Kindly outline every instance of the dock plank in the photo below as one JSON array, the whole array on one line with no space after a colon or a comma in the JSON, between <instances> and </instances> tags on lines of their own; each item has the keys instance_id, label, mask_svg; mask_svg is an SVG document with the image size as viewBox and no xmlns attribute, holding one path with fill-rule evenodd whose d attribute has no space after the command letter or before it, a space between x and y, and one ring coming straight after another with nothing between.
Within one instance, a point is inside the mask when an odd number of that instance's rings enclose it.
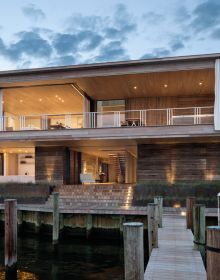
<instances>
[{"instance_id":1,"label":"dock plank","mask_svg":"<svg viewBox=\"0 0 220 280\"><path fill-rule=\"evenodd\" d=\"M163 217L163 228L159 229L158 236L159 248L154 248L152 252L146 269L144 279L147 280L167 280L165 279L174 280L203 280L207 279L205 269L200 253L196 250L193 249L193 235L191 231L186 229L186 223L185 218L180 216L174 215L168 215Z\"/></svg>"}]
</instances>

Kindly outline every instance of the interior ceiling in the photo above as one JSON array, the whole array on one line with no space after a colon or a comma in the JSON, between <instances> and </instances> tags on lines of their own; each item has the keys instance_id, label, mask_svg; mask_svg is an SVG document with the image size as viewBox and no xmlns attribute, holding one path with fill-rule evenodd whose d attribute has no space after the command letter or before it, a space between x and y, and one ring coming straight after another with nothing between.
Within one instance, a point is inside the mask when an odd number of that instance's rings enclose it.
<instances>
[{"instance_id":1,"label":"interior ceiling","mask_svg":"<svg viewBox=\"0 0 220 280\"><path fill-rule=\"evenodd\" d=\"M83 97L72 87L70 83L75 83L89 96L94 100L99 100L122 99L149 96L149 97L158 96L206 96L214 94L214 69L204 69L202 70L196 70L164 72L124 75L80 78L72 80L68 79L64 80L44 81L41 83L46 85L39 86L39 80L37 87L33 83L26 87L17 87L4 89L4 111L9 113L24 114L62 114L74 112L82 112L83 108Z\"/></svg>"},{"instance_id":2,"label":"interior ceiling","mask_svg":"<svg viewBox=\"0 0 220 280\"><path fill-rule=\"evenodd\" d=\"M204 70L179 71L173 72L163 72L127 75L111 76L100 77L82 78L76 79L75 81L89 96L95 100L112 99L119 99L149 96L184 96L207 95L214 94L214 69L206 69Z\"/></svg>"},{"instance_id":3,"label":"interior ceiling","mask_svg":"<svg viewBox=\"0 0 220 280\"><path fill-rule=\"evenodd\" d=\"M20 88L5 89L3 98L4 102L4 111L13 114L20 115L47 114L56 114L75 113L73 112L79 113L83 111L83 99L81 95L70 85L55 85L51 86L29 87Z\"/></svg>"}]
</instances>

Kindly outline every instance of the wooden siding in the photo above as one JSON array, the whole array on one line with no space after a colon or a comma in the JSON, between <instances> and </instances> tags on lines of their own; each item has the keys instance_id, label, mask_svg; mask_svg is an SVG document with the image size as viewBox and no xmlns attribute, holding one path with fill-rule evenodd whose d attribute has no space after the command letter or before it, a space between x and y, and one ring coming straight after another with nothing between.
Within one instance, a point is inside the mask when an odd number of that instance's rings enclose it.
<instances>
[{"instance_id":1,"label":"wooden siding","mask_svg":"<svg viewBox=\"0 0 220 280\"><path fill-rule=\"evenodd\" d=\"M59 184L66 183L67 176L66 167L66 163L67 157L66 148L64 147L36 147L35 150L35 176L36 182L45 182Z\"/></svg>"},{"instance_id":2,"label":"wooden siding","mask_svg":"<svg viewBox=\"0 0 220 280\"><path fill-rule=\"evenodd\" d=\"M186 97L180 97L176 96L176 97L169 96L165 97L159 96L153 97L131 98L126 100L126 110L134 110L157 109L176 108L193 107L197 107L214 106L214 94L206 96ZM160 111L151 111L146 113L147 125L167 125L167 112L164 110ZM194 113L194 109L188 109L184 110L174 110L174 114L180 115L185 114L189 115ZM126 115L127 118L139 118L141 113L137 112L128 112ZM191 119L188 124L191 124Z\"/></svg>"},{"instance_id":3,"label":"wooden siding","mask_svg":"<svg viewBox=\"0 0 220 280\"><path fill-rule=\"evenodd\" d=\"M138 154L137 177L137 181L152 180L166 180L172 183L177 180L207 180L220 179L220 143L188 143L186 144L148 144L138 145Z\"/></svg>"}]
</instances>

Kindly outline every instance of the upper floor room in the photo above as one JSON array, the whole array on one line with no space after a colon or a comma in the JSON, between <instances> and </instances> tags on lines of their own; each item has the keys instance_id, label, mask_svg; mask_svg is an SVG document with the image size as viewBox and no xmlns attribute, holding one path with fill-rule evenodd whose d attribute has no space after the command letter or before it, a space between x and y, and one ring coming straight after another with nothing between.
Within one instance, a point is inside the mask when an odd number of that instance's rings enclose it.
<instances>
[{"instance_id":1,"label":"upper floor room","mask_svg":"<svg viewBox=\"0 0 220 280\"><path fill-rule=\"evenodd\" d=\"M99 128L124 128L178 126L213 125L219 113L216 109L220 98L219 87L219 64L220 54L205 55L122 62L95 64L38 69L20 70L0 72L0 131L8 132L17 131L42 131Z\"/></svg>"}]
</instances>

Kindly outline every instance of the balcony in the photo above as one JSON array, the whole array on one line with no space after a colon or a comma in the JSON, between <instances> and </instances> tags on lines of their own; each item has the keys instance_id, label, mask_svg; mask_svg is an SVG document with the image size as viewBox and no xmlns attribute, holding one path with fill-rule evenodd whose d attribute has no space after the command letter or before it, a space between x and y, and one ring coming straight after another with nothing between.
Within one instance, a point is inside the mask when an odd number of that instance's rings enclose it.
<instances>
[{"instance_id":1,"label":"balcony","mask_svg":"<svg viewBox=\"0 0 220 280\"><path fill-rule=\"evenodd\" d=\"M0 131L31 131L40 130L44 131L49 130L63 130L87 128L97 128L138 127L176 126L209 125L214 123L214 107L210 106L204 107L196 107L174 108L157 109L135 110L117 111L95 112L90 112L75 114L64 114L50 115L52 114L36 115L10 116L1 117L0 121Z\"/></svg>"}]
</instances>

